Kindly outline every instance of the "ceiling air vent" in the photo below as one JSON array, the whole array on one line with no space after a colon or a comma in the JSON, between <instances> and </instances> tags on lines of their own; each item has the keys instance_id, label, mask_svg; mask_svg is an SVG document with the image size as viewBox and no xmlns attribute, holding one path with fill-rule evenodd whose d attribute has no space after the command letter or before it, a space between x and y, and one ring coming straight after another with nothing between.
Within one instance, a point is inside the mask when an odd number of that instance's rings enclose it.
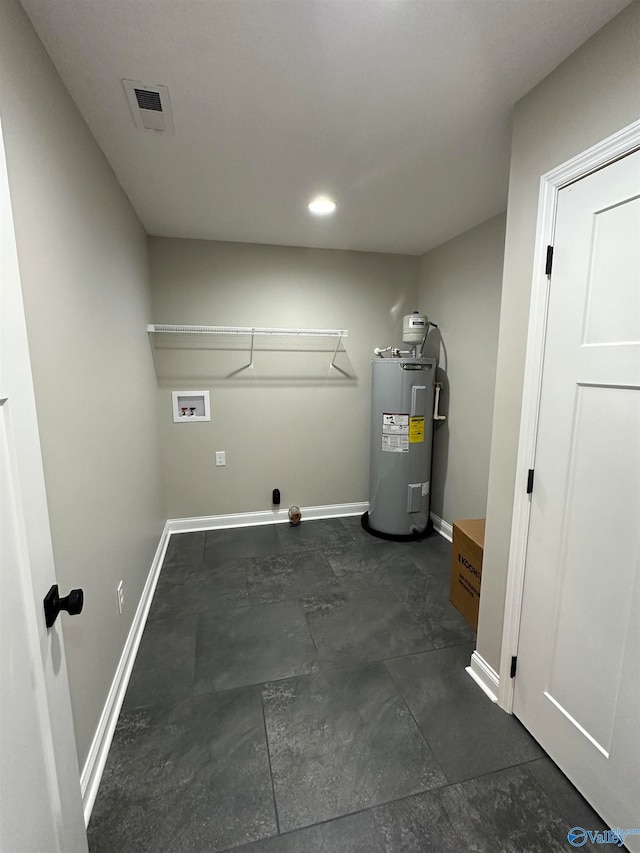
<instances>
[{"instance_id":1,"label":"ceiling air vent","mask_svg":"<svg viewBox=\"0 0 640 853\"><path fill-rule=\"evenodd\" d=\"M155 91L142 90L138 88L134 88L134 93L136 97L137 103L140 109L150 110L162 112L162 106L159 92Z\"/></svg>"},{"instance_id":2,"label":"ceiling air vent","mask_svg":"<svg viewBox=\"0 0 640 853\"><path fill-rule=\"evenodd\" d=\"M153 86L134 81L123 79L122 82L129 102L136 127L141 130L170 131L174 129L168 90L167 87L159 85Z\"/></svg>"}]
</instances>

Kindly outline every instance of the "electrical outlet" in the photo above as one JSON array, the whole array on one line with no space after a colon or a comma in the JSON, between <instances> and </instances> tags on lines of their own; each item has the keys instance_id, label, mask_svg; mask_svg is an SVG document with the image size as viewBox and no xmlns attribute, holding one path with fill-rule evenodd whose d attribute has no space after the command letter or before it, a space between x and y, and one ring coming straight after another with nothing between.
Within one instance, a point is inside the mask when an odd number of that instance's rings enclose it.
<instances>
[{"instance_id":1,"label":"electrical outlet","mask_svg":"<svg viewBox=\"0 0 640 853\"><path fill-rule=\"evenodd\" d=\"M215 456L215 463L217 467L224 466L226 465L226 455L225 451L216 451Z\"/></svg>"},{"instance_id":2,"label":"electrical outlet","mask_svg":"<svg viewBox=\"0 0 640 853\"><path fill-rule=\"evenodd\" d=\"M122 614L123 607L124 601L124 589L123 580L121 580L117 587L117 598L118 610L119 614Z\"/></svg>"}]
</instances>

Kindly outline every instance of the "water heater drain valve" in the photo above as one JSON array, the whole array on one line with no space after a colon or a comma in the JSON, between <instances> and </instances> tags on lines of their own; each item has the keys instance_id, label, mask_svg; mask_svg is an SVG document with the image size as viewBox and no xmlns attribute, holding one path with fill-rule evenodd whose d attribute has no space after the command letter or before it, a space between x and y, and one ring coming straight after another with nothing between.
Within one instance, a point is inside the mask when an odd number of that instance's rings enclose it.
<instances>
[{"instance_id":1,"label":"water heater drain valve","mask_svg":"<svg viewBox=\"0 0 640 853\"><path fill-rule=\"evenodd\" d=\"M299 507L294 505L289 508L288 514L290 521L292 525L298 525L301 520L301 512Z\"/></svg>"}]
</instances>

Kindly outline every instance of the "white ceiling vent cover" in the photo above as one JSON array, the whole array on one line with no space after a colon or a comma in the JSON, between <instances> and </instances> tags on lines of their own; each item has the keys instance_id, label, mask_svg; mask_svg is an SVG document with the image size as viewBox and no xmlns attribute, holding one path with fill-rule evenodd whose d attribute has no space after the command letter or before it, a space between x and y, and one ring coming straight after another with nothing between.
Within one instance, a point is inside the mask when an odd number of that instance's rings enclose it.
<instances>
[{"instance_id":1,"label":"white ceiling vent cover","mask_svg":"<svg viewBox=\"0 0 640 853\"><path fill-rule=\"evenodd\" d=\"M161 85L152 86L122 78L122 81L136 126L139 130L174 131L168 88Z\"/></svg>"}]
</instances>

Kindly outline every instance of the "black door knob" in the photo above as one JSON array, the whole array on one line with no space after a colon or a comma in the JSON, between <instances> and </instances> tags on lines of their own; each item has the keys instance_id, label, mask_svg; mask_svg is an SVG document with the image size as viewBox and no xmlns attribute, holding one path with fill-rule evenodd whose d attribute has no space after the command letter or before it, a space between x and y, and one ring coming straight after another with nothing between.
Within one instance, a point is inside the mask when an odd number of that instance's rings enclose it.
<instances>
[{"instance_id":1,"label":"black door knob","mask_svg":"<svg viewBox=\"0 0 640 853\"><path fill-rule=\"evenodd\" d=\"M47 628L50 628L55 622L60 610L65 610L71 615L79 614L83 610L84 594L82 589L77 589L73 590L66 596L60 599L58 585L53 585L45 597L44 602L45 619Z\"/></svg>"}]
</instances>

